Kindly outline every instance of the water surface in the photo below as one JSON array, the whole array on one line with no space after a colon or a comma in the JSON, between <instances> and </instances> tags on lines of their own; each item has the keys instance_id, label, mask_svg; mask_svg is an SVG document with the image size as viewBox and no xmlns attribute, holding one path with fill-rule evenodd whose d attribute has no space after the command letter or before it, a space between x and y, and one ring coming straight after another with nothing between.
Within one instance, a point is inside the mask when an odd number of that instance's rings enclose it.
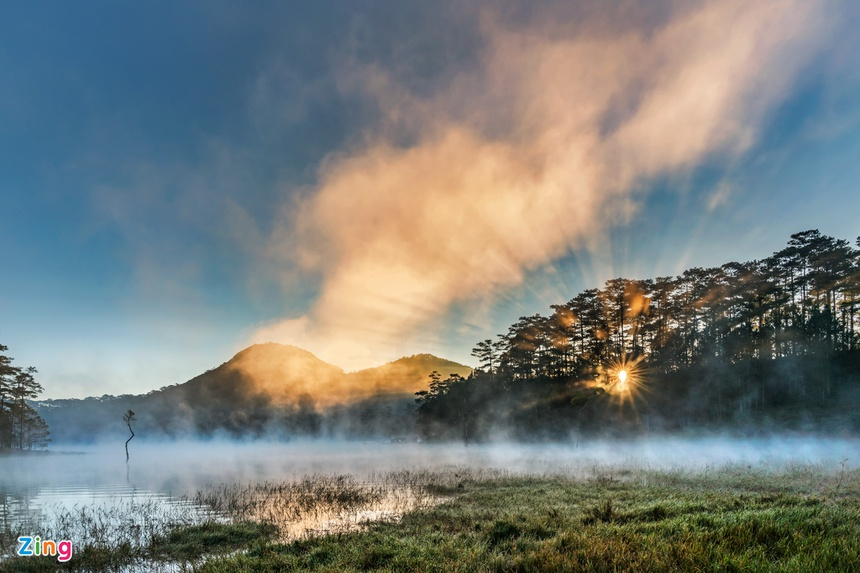
<instances>
[{"instance_id":1,"label":"water surface","mask_svg":"<svg viewBox=\"0 0 860 573\"><path fill-rule=\"evenodd\" d=\"M841 439L806 437L737 439L711 437L695 439L661 439L622 441L583 440L551 445L498 444L488 445L340 442L326 441L297 443L247 442L205 442L131 443L128 463L122 443L56 447L51 452L0 456L0 527L10 531L84 537L94 532L75 531L74 516L103 521L100 535L107 541L117 534L128 537L144 531L147 524L159 523L170 526L214 517L208 506L194 502L196 492L227 486L293 481L291 488L300 488L304 476L347 476L359 500L370 495L378 505L352 506L348 515L338 506L328 512L314 510L318 522L308 528L337 529L339 522L384 516L393 498L401 509L413 507L395 489L400 486L386 472L498 468L513 473L589 475L599 468L630 467L645 469L702 469L737 463L752 466L788 464L857 465L860 441L852 438ZM285 512L291 520L299 514ZM291 527L291 531L304 531L301 527Z\"/></svg>"}]
</instances>

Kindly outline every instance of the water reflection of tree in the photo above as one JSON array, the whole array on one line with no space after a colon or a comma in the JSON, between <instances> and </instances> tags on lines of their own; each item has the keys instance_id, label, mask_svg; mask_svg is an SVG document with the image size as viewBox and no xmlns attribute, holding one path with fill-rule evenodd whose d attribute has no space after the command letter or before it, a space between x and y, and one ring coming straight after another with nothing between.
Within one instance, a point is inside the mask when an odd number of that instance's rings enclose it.
<instances>
[{"instance_id":1,"label":"water reflection of tree","mask_svg":"<svg viewBox=\"0 0 860 573\"><path fill-rule=\"evenodd\" d=\"M18 536L25 534L31 534L31 530L38 521L41 514L41 508L32 501L38 496L39 490L33 491L29 488L23 488L16 490L5 488L0 490L0 551L7 551L16 546Z\"/></svg>"}]
</instances>

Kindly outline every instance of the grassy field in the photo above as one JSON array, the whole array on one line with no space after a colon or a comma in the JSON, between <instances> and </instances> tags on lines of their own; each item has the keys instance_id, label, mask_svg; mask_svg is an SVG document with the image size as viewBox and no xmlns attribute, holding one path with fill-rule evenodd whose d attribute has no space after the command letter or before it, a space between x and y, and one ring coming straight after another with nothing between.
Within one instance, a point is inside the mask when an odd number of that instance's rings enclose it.
<instances>
[{"instance_id":1,"label":"grassy field","mask_svg":"<svg viewBox=\"0 0 860 573\"><path fill-rule=\"evenodd\" d=\"M438 503L428 503L398 519L320 536L311 531L290 542L269 512L264 518L249 509L248 500L265 498L264 508L278 503L277 486L198 496L242 519L236 522L183 527L155 537L135 555L146 558L154 570L169 560L182 569L210 572L311 570L324 571L860 571L860 469L801 466L773 469L739 466L693 472L597 467L578 477L559 475L533 476L451 469L435 473L402 474L399 479ZM342 477L306 483L297 495L294 487L280 486L290 500L299 500L314 512L321 512L319 499L329 499L341 511L359 508L384 489L365 490L360 482ZM63 568L81 570L121 569L128 561L121 547L87 555L85 550ZM16 570L44 571L57 568L56 561L27 558L2 563Z\"/></svg>"}]
</instances>

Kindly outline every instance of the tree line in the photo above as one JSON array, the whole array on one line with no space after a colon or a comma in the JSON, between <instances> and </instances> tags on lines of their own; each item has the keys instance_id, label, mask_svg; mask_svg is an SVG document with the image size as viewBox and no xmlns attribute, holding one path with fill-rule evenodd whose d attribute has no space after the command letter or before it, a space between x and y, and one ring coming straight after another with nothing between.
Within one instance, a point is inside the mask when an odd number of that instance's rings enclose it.
<instances>
[{"instance_id":1,"label":"tree line","mask_svg":"<svg viewBox=\"0 0 860 573\"><path fill-rule=\"evenodd\" d=\"M50 432L45 421L26 401L37 397L43 389L34 376L38 371L33 367L18 367L12 365L13 359L5 354L9 348L0 344L0 450L29 450L37 448L45 448L50 441Z\"/></svg>"},{"instance_id":2,"label":"tree line","mask_svg":"<svg viewBox=\"0 0 860 573\"><path fill-rule=\"evenodd\" d=\"M860 251L845 240L825 236L816 229L792 234L786 247L767 258L743 263L730 262L715 268L691 268L679 276L642 280L614 278L602 287L584 290L566 303L552 306L552 314L521 317L505 334L479 342L472 352L481 365L471 377L432 378L429 390L418 394L419 432L429 438L460 433L466 439L488 418L515 423L517 418L551 414L544 407L551 402L562 408L566 420L551 420L556 427L581 418L580 409L597 397L606 402L618 382L617 373L629 366L645 373L654 402L671 410L677 403L659 394L669 391L690 395L693 387L701 400L716 399L709 412L698 412L706 418L725 408L738 412L770 406L776 394L801 395L817 391L822 399L832 398L832 375L804 376L805 369L824 361L830 368L837 353L854 356L860 346L858 308L860 304ZM711 387L701 387L705 379Z\"/></svg>"}]
</instances>

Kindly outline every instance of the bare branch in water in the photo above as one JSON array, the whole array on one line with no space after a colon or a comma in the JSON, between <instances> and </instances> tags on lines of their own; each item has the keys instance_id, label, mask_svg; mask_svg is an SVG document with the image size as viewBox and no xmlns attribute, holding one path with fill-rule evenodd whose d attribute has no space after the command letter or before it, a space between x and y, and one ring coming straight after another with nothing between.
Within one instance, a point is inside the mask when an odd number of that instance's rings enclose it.
<instances>
[{"instance_id":1,"label":"bare branch in water","mask_svg":"<svg viewBox=\"0 0 860 573\"><path fill-rule=\"evenodd\" d=\"M125 447L127 459L127 463L129 459L128 444L135 436L131 426L131 422L135 420L134 419L135 414L130 408L123 416L123 420L127 425L131 433L131 435L125 443Z\"/></svg>"}]
</instances>

